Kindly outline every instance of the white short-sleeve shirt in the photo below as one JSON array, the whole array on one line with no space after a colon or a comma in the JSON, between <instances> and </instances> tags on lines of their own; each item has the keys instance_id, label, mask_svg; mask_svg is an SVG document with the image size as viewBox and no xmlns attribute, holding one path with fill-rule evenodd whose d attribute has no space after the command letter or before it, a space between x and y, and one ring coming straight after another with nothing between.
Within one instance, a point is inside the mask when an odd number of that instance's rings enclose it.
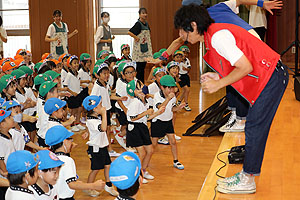
<instances>
[{"instance_id":1,"label":"white short-sleeve shirt","mask_svg":"<svg viewBox=\"0 0 300 200\"><path fill-rule=\"evenodd\" d=\"M68 73L65 69L62 69L61 72L61 84L63 87L64 83L64 82Z\"/></svg>"},{"instance_id":2,"label":"white short-sleeve shirt","mask_svg":"<svg viewBox=\"0 0 300 200\"><path fill-rule=\"evenodd\" d=\"M37 103L37 116L38 118L37 123L36 125L39 129L37 133L40 138L45 139L45 137L48 125L48 120L49 116L44 110L44 100L40 98L38 98Z\"/></svg>"},{"instance_id":3,"label":"white short-sleeve shirt","mask_svg":"<svg viewBox=\"0 0 300 200\"><path fill-rule=\"evenodd\" d=\"M62 161L65 163L61 167L58 179L55 185L53 186L57 188L58 197L63 199L73 197L74 193L75 195L75 190L71 189L68 185L68 183L73 182L77 180L76 168L74 160L70 157L62 153L56 153L57 157Z\"/></svg>"},{"instance_id":4,"label":"white short-sleeve shirt","mask_svg":"<svg viewBox=\"0 0 300 200\"><path fill-rule=\"evenodd\" d=\"M72 72L68 72L66 78L64 82L64 86L66 86L71 90L76 93L79 94L81 90L80 83L80 82L79 78L75 76Z\"/></svg>"},{"instance_id":5,"label":"white short-sleeve shirt","mask_svg":"<svg viewBox=\"0 0 300 200\"><path fill-rule=\"evenodd\" d=\"M9 131L10 135L11 134L14 145L16 150L24 150L25 146L29 141L30 143L30 138L27 132L23 126L19 124L20 128L20 130L19 130L15 128L11 128Z\"/></svg>"},{"instance_id":6,"label":"white short-sleeve shirt","mask_svg":"<svg viewBox=\"0 0 300 200\"><path fill-rule=\"evenodd\" d=\"M156 81L154 82L149 85L148 84L148 88L149 94L155 95L154 94L160 91L160 88L157 82ZM148 98L147 101L148 99L149 106L154 106L154 103L153 98Z\"/></svg>"},{"instance_id":7,"label":"white short-sleeve shirt","mask_svg":"<svg viewBox=\"0 0 300 200\"><path fill-rule=\"evenodd\" d=\"M52 38L56 32L54 25L51 23L48 28L46 35ZM66 23L63 24L65 24L66 32L68 33L69 32L68 27ZM63 27L63 26L62 22L63 23L62 21L60 26L57 26L61 28Z\"/></svg>"},{"instance_id":8,"label":"white short-sleeve shirt","mask_svg":"<svg viewBox=\"0 0 300 200\"><path fill-rule=\"evenodd\" d=\"M57 191L55 187L49 184L48 187L49 187L49 191L46 193L36 184L29 186L29 188L33 193L36 200L58 200L58 196Z\"/></svg>"},{"instance_id":9,"label":"white short-sleeve shirt","mask_svg":"<svg viewBox=\"0 0 300 200\"><path fill-rule=\"evenodd\" d=\"M90 116L87 117L86 125L88 129L89 133L89 141L85 144L87 144L94 147L94 150L96 150L98 146L98 151L94 151L94 152L98 152L99 150L99 148L103 148L109 145L109 144L106 132L105 132L101 130L101 126L102 122L100 118Z\"/></svg>"},{"instance_id":10,"label":"white short-sleeve shirt","mask_svg":"<svg viewBox=\"0 0 300 200\"><path fill-rule=\"evenodd\" d=\"M110 110L111 108L111 103L110 99L109 90L110 89L108 84L107 83L105 87L100 81L96 80L93 87L91 94L92 95L101 96L102 106L103 106L107 109L105 110Z\"/></svg>"},{"instance_id":11,"label":"white short-sleeve shirt","mask_svg":"<svg viewBox=\"0 0 300 200\"><path fill-rule=\"evenodd\" d=\"M122 102L126 108L127 108L130 103L131 99L128 94L126 89L127 87L127 82L124 80L119 78L116 83L116 95L122 97L122 96L126 96L129 98L125 101L122 101ZM117 101L116 103L116 107L122 110Z\"/></svg>"},{"instance_id":12,"label":"white short-sleeve shirt","mask_svg":"<svg viewBox=\"0 0 300 200\"><path fill-rule=\"evenodd\" d=\"M6 164L8 156L13 152L17 151L16 150L14 143L11 136L11 139L5 135L1 133L0 134L0 160L3 160L5 164Z\"/></svg>"},{"instance_id":13,"label":"white short-sleeve shirt","mask_svg":"<svg viewBox=\"0 0 300 200\"><path fill-rule=\"evenodd\" d=\"M30 99L36 102L37 101L37 97L35 96L33 91L32 88L28 87L26 87L24 88L25 92L25 95L26 99L28 98L32 98ZM28 115L32 116L34 113L35 111L36 113L37 107L35 106L31 108L28 108Z\"/></svg>"},{"instance_id":14,"label":"white short-sleeve shirt","mask_svg":"<svg viewBox=\"0 0 300 200\"><path fill-rule=\"evenodd\" d=\"M91 77L89 73L89 72L86 71L81 68L78 72L78 76L77 76L79 80L86 80L91 81ZM88 83L84 83L84 85L88 86L89 84Z\"/></svg>"},{"instance_id":15,"label":"white short-sleeve shirt","mask_svg":"<svg viewBox=\"0 0 300 200\"><path fill-rule=\"evenodd\" d=\"M35 197L32 190L18 186L10 186L7 190L5 196L5 200L35 200Z\"/></svg>"},{"instance_id":16,"label":"white short-sleeve shirt","mask_svg":"<svg viewBox=\"0 0 300 200\"><path fill-rule=\"evenodd\" d=\"M133 121L132 122L132 118L136 117L140 114L146 111L147 111L148 107L149 107L147 103L145 105L140 99L136 98L133 98L128 106L127 116L127 120L130 122L138 123L142 123L147 124L147 117L145 116L137 120Z\"/></svg>"},{"instance_id":17,"label":"white short-sleeve shirt","mask_svg":"<svg viewBox=\"0 0 300 200\"><path fill-rule=\"evenodd\" d=\"M176 104L176 97L173 97L167 104L164 112L153 119L152 122L154 122L158 119L162 121L169 121L173 119L173 113L172 109ZM166 100L162 91L158 91L160 92L155 93L154 98L154 105L153 107L155 113L158 109L158 106L161 104Z\"/></svg>"},{"instance_id":18,"label":"white short-sleeve shirt","mask_svg":"<svg viewBox=\"0 0 300 200\"><path fill-rule=\"evenodd\" d=\"M191 66L190 62L188 58L186 58L183 63L182 61L179 65L179 74L188 74L188 71L183 70L183 67L187 68L191 68Z\"/></svg>"}]
</instances>

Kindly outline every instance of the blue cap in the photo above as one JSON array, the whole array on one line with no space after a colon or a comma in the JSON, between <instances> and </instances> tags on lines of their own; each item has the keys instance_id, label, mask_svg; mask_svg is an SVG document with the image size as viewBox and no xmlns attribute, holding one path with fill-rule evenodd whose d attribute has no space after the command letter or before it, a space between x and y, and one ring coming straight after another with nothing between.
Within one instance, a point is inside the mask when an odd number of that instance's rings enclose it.
<instances>
[{"instance_id":1,"label":"blue cap","mask_svg":"<svg viewBox=\"0 0 300 200\"><path fill-rule=\"evenodd\" d=\"M0 113L0 123L6 118L9 116L10 116L11 112L11 111L2 110L1 108Z\"/></svg>"},{"instance_id":2,"label":"blue cap","mask_svg":"<svg viewBox=\"0 0 300 200\"><path fill-rule=\"evenodd\" d=\"M39 157L39 162L38 169L41 170L53 168L58 167L64 164L64 162L59 159L54 153L48 150L39 150L35 155L38 159Z\"/></svg>"},{"instance_id":3,"label":"blue cap","mask_svg":"<svg viewBox=\"0 0 300 200\"><path fill-rule=\"evenodd\" d=\"M44 111L49 115L50 115L54 112L58 110L66 105L66 101L61 100L57 98L52 98L48 99L45 103L44 107Z\"/></svg>"},{"instance_id":4,"label":"blue cap","mask_svg":"<svg viewBox=\"0 0 300 200\"><path fill-rule=\"evenodd\" d=\"M35 156L28 151L24 150L18 150L20 151L16 151L10 154L7 160L6 167L7 170L9 174L17 174L28 171L33 168L38 164L38 161Z\"/></svg>"},{"instance_id":5,"label":"blue cap","mask_svg":"<svg viewBox=\"0 0 300 200\"><path fill-rule=\"evenodd\" d=\"M5 101L5 99L0 97L0 107L2 107L2 106Z\"/></svg>"},{"instance_id":6,"label":"blue cap","mask_svg":"<svg viewBox=\"0 0 300 200\"><path fill-rule=\"evenodd\" d=\"M137 155L131 152L124 152L116 159L112 162L110 167L109 174L110 181L118 188L123 190L129 188L135 183L138 178L140 174L141 167L141 163L140 160Z\"/></svg>"},{"instance_id":7,"label":"blue cap","mask_svg":"<svg viewBox=\"0 0 300 200\"><path fill-rule=\"evenodd\" d=\"M52 127L46 132L45 141L45 143L50 146L52 146L58 144L62 142L66 139L75 134L67 130L64 126L60 125L57 125Z\"/></svg>"},{"instance_id":8,"label":"blue cap","mask_svg":"<svg viewBox=\"0 0 300 200\"><path fill-rule=\"evenodd\" d=\"M92 110L99 105L99 104L101 100L101 96L91 95L92 96L87 96L83 101L83 105L86 110L88 111Z\"/></svg>"},{"instance_id":9,"label":"blue cap","mask_svg":"<svg viewBox=\"0 0 300 200\"><path fill-rule=\"evenodd\" d=\"M9 101L7 101L3 103L2 108L3 109L7 110L13 107L17 106L21 106L18 102L11 100Z\"/></svg>"}]
</instances>

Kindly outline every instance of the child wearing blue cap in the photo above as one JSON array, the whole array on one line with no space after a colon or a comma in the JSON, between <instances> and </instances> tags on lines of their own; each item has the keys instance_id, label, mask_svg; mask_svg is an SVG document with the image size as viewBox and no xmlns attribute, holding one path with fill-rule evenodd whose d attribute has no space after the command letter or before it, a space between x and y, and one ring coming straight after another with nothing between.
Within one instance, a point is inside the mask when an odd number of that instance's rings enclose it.
<instances>
[{"instance_id":1,"label":"child wearing blue cap","mask_svg":"<svg viewBox=\"0 0 300 200\"><path fill-rule=\"evenodd\" d=\"M59 199L68 199L72 200L75 192L75 190L103 190L104 186L104 182L100 180L96 181L92 183L85 183L81 181L77 180L76 167L75 163L73 159L66 155L71 152L73 138L71 138L74 134L61 125L57 125L52 127L47 131L45 139L46 144L49 145L51 151L55 153L60 160L64 162L64 164L61 168L59 177L55 186L56 186Z\"/></svg>"},{"instance_id":2,"label":"child wearing blue cap","mask_svg":"<svg viewBox=\"0 0 300 200\"><path fill-rule=\"evenodd\" d=\"M134 79L127 84L127 92L131 99L131 103L128 105L127 118L129 124L128 125L126 136L126 145L131 147L135 147L139 154L141 160L143 173L146 179L152 180L155 178L147 171L146 171L152 155L153 153L153 149L148 127L147 126L147 121L150 120L164 112L165 106L161 106L155 113L152 108L148 109L149 106L145 98L145 94L143 93L140 85L136 84ZM143 180L143 183L147 183L149 181Z\"/></svg>"},{"instance_id":3,"label":"child wearing blue cap","mask_svg":"<svg viewBox=\"0 0 300 200\"><path fill-rule=\"evenodd\" d=\"M6 101L1 107L7 111L11 111L11 116L13 117L14 123L14 127L10 129L9 130L9 134L11 135L14 145L15 150L24 150L25 146L32 148L36 150L40 150L44 148L40 147L31 141L29 136L26 130L21 124L23 116L23 114L21 110L21 106L18 102L10 100L11 101Z\"/></svg>"},{"instance_id":4,"label":"child wearing blue cap","mask_svg":"<svg viewBox=\"0 0 300 200\"><path fill-rule=\"evenodd\" d=\"M29 185L32 185L36 183L38 177L37 172L37 167L38 161L29 151L21 150L10 154L7 160L7 166L6 166L8 173L7 177L10 183L10 186L7 191L5 197L6 200L30 200L35 199L33 192L29 188L28 190Z\"/></svg>"},{"instance_id":5,"label":"child wearing blue cap","mask_svg":"<svg viewBox=\"0 0 300 200\"><path fill-rule=\"evenodd\" d=\"M133 200L139 189L140 184L139 180L141 168L141 163L139 157L135 154L131 152L124 152L114 161L112 162L111 167L109 173L109 177L112 183L116 186L119 193L119 196L115 199L118 200Z\"/></svg>"},{"instance_id":6,"label":"child wearing blue cap","mask_svg":"<svg viewBox=\"0 0 300 200\"><path fill-rule=\"evenodd\" d=\"M55 185L58 178L61 167L64 163L64 162L59 159L54 153L48 150L42 150L38 152L34 155L39 159L38 170L38 178L36 183L30 186L29 185L29 189L34 192L33 193L35 197L35 199L40 200L53 200L58 199L58 193L57 195L56 185Z\"/></svg>"},{"instance_id":7,"label":"child wearing blue cap","mask_svg":"<svg viewBox=\"0 0 300 200\"><path fill-rule=\"evenodd\" d=\"M84 107L87 111L87 120L86 124L88 128L89 134L89 140L87 143L89 146L87 151L91 162L91 170L92 170L89 174L87 183L95 182L94 181L100 169L104 169L104 174L106 182L104 189L109 193L114 196L116 196L119 194L113 189L112 184L109 180L108 172L110 167L111 161L108 150L109 141L106 133L107 127L107 118L106 114L107 114L106 108L102 104L102 97L98 96L92 95L85 98L83 102ZM93 191L84 191L91 196L97 196L101 193L91 190Z\"/></svg>"}]
</instances>

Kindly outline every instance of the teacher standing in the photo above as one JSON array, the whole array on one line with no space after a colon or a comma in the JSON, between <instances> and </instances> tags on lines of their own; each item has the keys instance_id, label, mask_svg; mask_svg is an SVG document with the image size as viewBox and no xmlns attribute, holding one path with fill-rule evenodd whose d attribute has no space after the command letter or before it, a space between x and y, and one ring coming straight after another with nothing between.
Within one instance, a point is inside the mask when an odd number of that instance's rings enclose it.
<instances>
[{"instance_id":1,"label":"teacher standing","mask_svg":"<svg viewBox=\"0 0 300 200\"><path fill-rule=\"evenodd\" d=\"M143 82L144 82L144 71L146 64L145 58L150 57L152 57L152 49L150 33L150 28L147 21L147 12L146 8L140 8L139 11L139 18L137 22L135 24L128 32L129 35L134 38L133 50L132 55L133 60L137 62L137 75L136 77Z\"/></svg>"}]
</instances>

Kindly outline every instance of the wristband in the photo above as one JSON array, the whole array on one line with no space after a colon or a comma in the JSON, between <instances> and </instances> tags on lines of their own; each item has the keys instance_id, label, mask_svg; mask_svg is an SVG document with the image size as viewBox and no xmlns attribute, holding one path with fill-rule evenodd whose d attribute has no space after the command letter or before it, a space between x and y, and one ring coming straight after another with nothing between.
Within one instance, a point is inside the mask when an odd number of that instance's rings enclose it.
<instances>
[{"instance_id":1,"label":"wristband","mask_svg":"<svg viewBox=\"0 0 300 200\"><path fill-rule=\"evenodd\" d=\"M169 58L169 56L167 52L168 51L164 51L161 56L167 59Z\"/></svg>"},{"instance_id":2,"label":"wristband","mask_svg":"<svg viewBox=\"0 0 300 200\"><path fill-rule=\"evenodd\" d=\"M263 5L264 1L262 0L258 0L257 5L257 6L262 7L263 7Z\"/></svg>"},{"instance_id":3,"label":"wristband","mask_svg":"<svg viewBox=\"0 0 300 200\"><path fill-rule=\"evenodd\" d=\"M160 56L159 59L163 61L167 61L168 59L162 56Z\"/></svg>"}]
</instances>

